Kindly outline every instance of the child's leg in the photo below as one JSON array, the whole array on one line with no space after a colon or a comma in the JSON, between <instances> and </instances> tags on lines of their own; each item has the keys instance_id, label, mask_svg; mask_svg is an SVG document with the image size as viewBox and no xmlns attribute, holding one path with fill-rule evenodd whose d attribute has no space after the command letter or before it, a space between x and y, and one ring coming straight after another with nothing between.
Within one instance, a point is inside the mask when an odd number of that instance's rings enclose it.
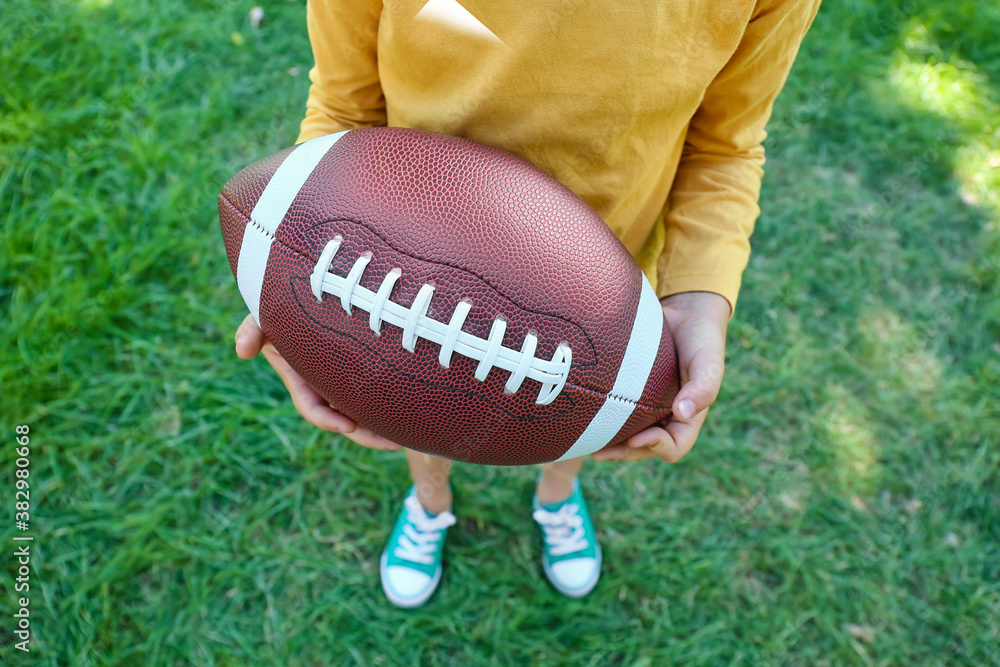
<instances>
[{"instance_id":1,"label":"child's leg","mask_svg":"<svg viewBox=\"0 0 1000 667\"><path fill-rule=\"evenodd\" d=\"M412 479L415 486L418 499L427 512L431 514L438 514L451 508L452 500L452 494L448 482L452 464L450 460L407 449L406 454Z\"/></svg>"},{"instance_id":2,"label":"child's leg","mask_svg":"<svg viewBox=\"0 0 1000 667\"><path fill-rule=\"evenodd\" d=\"M539 502L544 505L559 502L568 498L572 491L573 480L577 475L583 464L585 457L579 457L574 459L545 464L542 465L542 477L538 484L537 491Z\"/></svg>"}]
</instances>

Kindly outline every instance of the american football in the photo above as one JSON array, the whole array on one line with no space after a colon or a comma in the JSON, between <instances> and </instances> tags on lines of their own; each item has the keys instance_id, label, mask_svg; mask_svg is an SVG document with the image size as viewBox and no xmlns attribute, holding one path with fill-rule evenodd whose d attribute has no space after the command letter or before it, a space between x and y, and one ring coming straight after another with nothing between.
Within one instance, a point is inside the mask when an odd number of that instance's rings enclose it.
<instances>
[{"instance_id":1,"label":"american football","mask_svg":"<svg viewBox=\"0 0 1000 667\"><path fill-rule=\"evenodd\" d=\"M340 132L287 148L244 169L225 185L219 197L220 224L230 264L247 307L278 351L332 406L360 424L405 447L456 460L490 465L524 465L578 457L618 442L669 416L679 384L675 347L656 294L624 246L590 207L556 180L513 154L463 138L412 129L379 127Z\"/></svg>"}]
</instances>

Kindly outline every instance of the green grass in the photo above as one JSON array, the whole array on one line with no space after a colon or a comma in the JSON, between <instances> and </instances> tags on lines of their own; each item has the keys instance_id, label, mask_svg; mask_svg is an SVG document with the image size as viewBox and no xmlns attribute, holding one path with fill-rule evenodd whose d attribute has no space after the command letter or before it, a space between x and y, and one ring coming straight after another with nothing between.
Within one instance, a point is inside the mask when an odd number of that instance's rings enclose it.
<instances>
[{"instance_id":1,"label":"green grass","mask_svg":"<svg viewBox=\"0 0 1000 667\"><path fill-rule=\"evenodd\" d=\"M405 613L387 605L378 586L376 562L408 480L403 457L362 450L304 425L265 362L239 362L231 338L245 311L228 268L217 225L215 195L230 173L295 140L311 60L301 2L269 3L264 28L249 28L246 2L10 1L0 23L0 268L2 419L4 611L0 616L0 663L15 665L317 665L321 664L824 665L1000 665L1000 194L1000 9L970 0L889 3L827 2L805 44L770 126L769 159L752 261L730 333L728 373L722 396L696 449L680 464L589 465L583 476L606 554L603 580L589 599L566 601L544 582L528 510L534 469L456 468L458 524L451 534L444 585L425 609ZM13 428L18 422L32 425L32 655L7 647L13 627Z\"/></svg>"}]
</instances>

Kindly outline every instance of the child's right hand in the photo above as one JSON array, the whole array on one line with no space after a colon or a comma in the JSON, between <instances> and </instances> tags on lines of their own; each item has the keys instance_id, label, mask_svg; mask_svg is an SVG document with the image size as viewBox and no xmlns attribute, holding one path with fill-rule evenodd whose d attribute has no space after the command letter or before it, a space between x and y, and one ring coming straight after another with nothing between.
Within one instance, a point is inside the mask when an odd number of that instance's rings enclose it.
<instances>
[{"instance_id":1,"label":"child's right hand","mask_svg":"<svg viewBox=\"0 0 1000 667\"><path fill-rule=\"evenodd\" d=\"M399 450L400 446L361 426L336 410L305 381L288 363L267 339L251 315L247 316L237 330L235 337L237 355L243 359L252 359L262 352L266 359L282 379L298 412L311 424L321 429L335 433L339 433L356 443L366 447L381 450Z\"/></svg>"}]
</instances>

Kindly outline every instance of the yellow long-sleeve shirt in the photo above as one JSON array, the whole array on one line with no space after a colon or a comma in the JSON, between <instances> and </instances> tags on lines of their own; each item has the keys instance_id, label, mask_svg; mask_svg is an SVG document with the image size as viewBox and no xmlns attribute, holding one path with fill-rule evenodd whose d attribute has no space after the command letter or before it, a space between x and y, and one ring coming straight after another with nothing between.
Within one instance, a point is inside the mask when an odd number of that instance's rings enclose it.
<instances>
[{"instance_id":1,"label":"yellow long-sleeve shirt","mask_svg":"<svg viewBox=\"0 0 1000 667\"><path fill-rule=\"evenodd\" d=\"M298 142L349 128L377 125L412 127L468 137L520 155L558 179L592 206L635 257L661 297L690 290L720 293L734 306L749 255L749 237L759 212L758 197L763 173L765 125L804 36L818 9L819 0L697 0L685 2L620 2L616 0L535 0L530 3L503 3L487 0L404 0L383 3L376 0L308 0L308 27L315 58L307 107Z\"/></svg>"}]
</instances>

